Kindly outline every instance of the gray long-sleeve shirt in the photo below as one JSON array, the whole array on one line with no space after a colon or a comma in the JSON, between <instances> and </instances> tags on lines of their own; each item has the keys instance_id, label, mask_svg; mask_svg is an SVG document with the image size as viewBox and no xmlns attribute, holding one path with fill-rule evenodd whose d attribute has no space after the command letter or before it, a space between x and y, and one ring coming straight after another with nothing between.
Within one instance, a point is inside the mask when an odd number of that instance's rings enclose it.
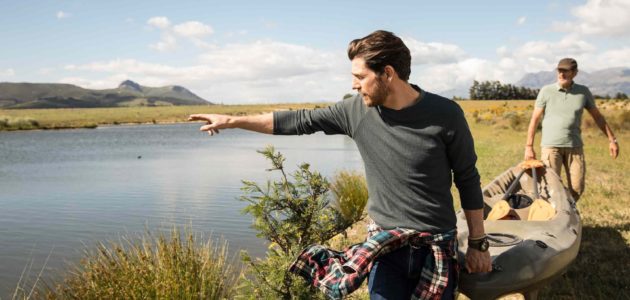
<instances>
[{"instance_id":1,"label":"gray long-sleeve shirt","mask_svg":"<svg viewBox=\"0 0 630 300\"><path fill-rule=\"evenodd\" d=\"M479 175L475 165L477 159L471 134L461 108L453 101L431 93L421 91L420 101L402 110L394 110L383 107L366 107L360 95L339 102L326 108L308 110L274 112L274 135L301 135L322 131L327 134L346 134L355 141L364 161L369 197L367 208L370 216L376 223L385 229L400 227L436 233L454 229L457 224L450 190L453 179L460 193L461 204L464 209L478 209L483 207Z\"/></svg>"}]
</instances>

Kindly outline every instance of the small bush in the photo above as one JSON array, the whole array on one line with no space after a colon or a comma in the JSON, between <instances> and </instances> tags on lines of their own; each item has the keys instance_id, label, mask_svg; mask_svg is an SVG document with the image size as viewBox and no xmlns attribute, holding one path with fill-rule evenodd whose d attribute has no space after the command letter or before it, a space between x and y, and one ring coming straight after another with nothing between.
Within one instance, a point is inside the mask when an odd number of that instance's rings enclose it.
<instances>
[{"instance_id":1,"label":"small bush","mask_svg":"<svg viewBox=\"0 0 630 300\"><path fill-rule=\"evenodd\" d=\"M345 219L349 220L353 223L361 220L364 216L364 211L368 198L368 192L365 178L357 172L341 171L334 176L330 189L336 197L336 204L339 210Z\"/></svg>"},{"instance_id":2,"label":"small bush","mask_svg":"<svg viewBox=\"0 0 630 300\"><path fill-rule=\"evenodd\" d=\"M509 123L509 127L514 130L519 131L525 130L527 125L528 125L528 121L526 117L518 112L509 112L504 114L504 119L507 119Z\"/></svg>"},{"instance_id":3,"label":"small bush","mask_svg":"<svg viewBox=\"0 0 630 300\"><path fill-rule=\"evenodd\" d=\"M6 116L2 116L0 119L0 130L20 130L37 129L41 127L38 121L34 119L26 117L24 118L15 118Z\"/></svg>"},{"instance_id":4,"label":"small bush","mask_svg":"<svg viewBox=\"0 0 630 300\"><path fill-rule=\"evenodd\" d=\"M246 194L240 199L250 203L243 212L254 216L253 228L258 231L258 236L271 242L266 259L253 260L244 252L243 259L250 268L251 274L243 286L248 299L323 299L323 295L301 278L289 272L288 267L305 247L314 244L322 244L346 230L354 221L347 218L329 203L329 182L320 173L311 170L309 164L303 163L291 174L286 173L283 164L285 159L281 153L275 151L271 146L259 152L271 161L272 168L267 171L276 171L280 176L279 180L269 181L262 187L252 181L243 181L244 185L242 189Z\"/></svg>"},{"instance_id":5,"label":"small bush","mask_svg":"<svg viewBox=\"0 0 630 300\"><path fill-rule=\"evenodd\" d=\"M79 265L73 267L67 274L62 283L50 284L51 288L40 292L50 299L218 299L233 298L236 294L236 287L242 272L229 256L227 243L217 243L209 239L205 243L197 241L192 233L186 233L183 238L178 230L174 229L168 238L162 233L156 239L148 233L138 241L125 240L108 245L99 244L95 250L85 250L85 257Z\"/></svg>"},{"instance_id":6,"label":"small bush","mask_svg":"<svg viewBox=\"0 0 630 300\"><path fill-rule=\"evenodd\" d=\"M630 130L630 111L626 110L622 112L614 119L613 125L615 129Z\"/></svg>"}]
</instances>

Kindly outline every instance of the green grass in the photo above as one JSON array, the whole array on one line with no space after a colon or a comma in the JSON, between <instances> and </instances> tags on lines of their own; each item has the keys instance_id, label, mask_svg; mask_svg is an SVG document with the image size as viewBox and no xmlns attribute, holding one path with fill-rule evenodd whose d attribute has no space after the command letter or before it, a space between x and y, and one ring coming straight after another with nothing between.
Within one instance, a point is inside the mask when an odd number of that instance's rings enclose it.
<instances>
[{"instance_id":1,"label":"green grass","mask_svg":"<svg viewBox=\"0 0 630 300\"><path fill-rule=\"evenodd\" d=\"M119 242L101 243L93 249L85 249L84 257L80 263L69 268L61 281L44 281L37 286L31 298L62 299L231 299L235 297L242 271L236 257L229 253L227 244L196 236L189 232L183 233L174 228L170 235L161 233L155 237L149 233L134 239L124 236ZM19 286L13 299L29 299L30 288Z\"/></svg>"}]
</instances>

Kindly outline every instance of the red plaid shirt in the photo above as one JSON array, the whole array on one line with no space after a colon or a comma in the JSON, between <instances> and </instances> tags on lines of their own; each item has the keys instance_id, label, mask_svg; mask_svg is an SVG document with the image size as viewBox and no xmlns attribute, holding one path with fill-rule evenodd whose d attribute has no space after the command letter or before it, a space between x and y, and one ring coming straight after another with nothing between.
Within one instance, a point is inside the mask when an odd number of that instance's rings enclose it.
<instances>
[{"instance_id":1,"label":"red plaid shirt","mask_svg":"<svg viewBox=\"0 0 630 300\"><path fill-rule=\"evenodd\" d=\"M413 241L421 241L423 245L431 246L432 255L427 256L420 279L411 299L441 299L442 294L448 283L450 264L455 264L453 269L458 272L456 260L456 229L440 234L434 234L408 229L399 228L388 230L383 230L373 223L368 226L368 237L364 243L356 244L342 251L331 250L319 245L312 245L303 250L294 263L290 266L289 271L301 276L332 299L341 299L358 289L369 273L373 262L379 257L407 245Z\"/></svg>"}]
</instances>

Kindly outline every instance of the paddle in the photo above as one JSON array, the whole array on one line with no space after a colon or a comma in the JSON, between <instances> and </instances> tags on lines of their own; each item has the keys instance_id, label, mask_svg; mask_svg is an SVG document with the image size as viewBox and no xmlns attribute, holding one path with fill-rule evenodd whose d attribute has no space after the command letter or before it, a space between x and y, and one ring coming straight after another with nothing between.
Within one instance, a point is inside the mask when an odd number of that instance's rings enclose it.
<instances>
[{"instance_id":1,"label":"paddle","mask_svg":"<svg viewBox=\"0 0 630 300\"><path fill-rule=\"evenodd\" d=\"M486 219L492 221L501 219L507 216L510 212L511 208L507 200L510 196L518 184L520 179L527 169L532 169L535 175L535 169L539 167L544 167L544 165L541 161L537 160L527 160L520 163L519 165L522 169L510 185L501 200L494 204L491 210ZM538 196L534 197L538 199ZM533 180L536 182L536 179Z\"/></svg>"}]
</instances>

